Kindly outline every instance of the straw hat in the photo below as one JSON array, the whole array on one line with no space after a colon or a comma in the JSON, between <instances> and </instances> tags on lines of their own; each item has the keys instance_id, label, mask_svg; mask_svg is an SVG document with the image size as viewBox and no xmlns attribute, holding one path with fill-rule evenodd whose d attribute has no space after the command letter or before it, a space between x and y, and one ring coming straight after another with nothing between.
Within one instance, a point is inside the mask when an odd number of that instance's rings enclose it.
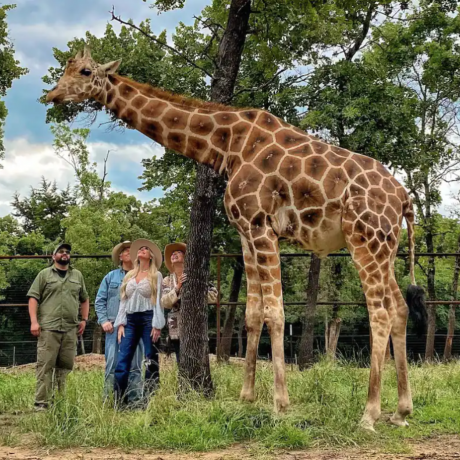
<instances>
[{"instance_id":1,"label":"straw hat","mask_svg":"<svg viewBox=\"0 0 460 460\"><path fill-rule=\"evenodd\" d=\"M151 250L154 255L155 259L155 264L158 270L161 268L162 262L162 254L160 250L156 244L149 240L140 238L132 242L130 252L131 259L134 261L137 257L137 254L140 248L146 246Z\"/></svg>"},{"instance_id":2,"label":"straw hat","mask_svg":"<svg viewBox=\"0 0 460 460\"><path fill-rule=\"evenodd\" d=\"M182 251L185 255L186 251L186 247L187 247L185 243L171 243L166 246L164 252L165 264L168 269L172 274L173 270L173 267L171 261L171 255L176 251Z\"/></svg>"},{"instance_id":3,"label":"straw hat","mask_svg":"<svg viewBox=\"0 0 460 460\"><path fill-rule=\"evenodd\" d=\"M120 264L120 255L123 250L130 247L131 245L131 241L125 241L121 243L120 243L113 248L112 253L112 260L114 265L117 266Z\"/></svg>"}]
</instances>

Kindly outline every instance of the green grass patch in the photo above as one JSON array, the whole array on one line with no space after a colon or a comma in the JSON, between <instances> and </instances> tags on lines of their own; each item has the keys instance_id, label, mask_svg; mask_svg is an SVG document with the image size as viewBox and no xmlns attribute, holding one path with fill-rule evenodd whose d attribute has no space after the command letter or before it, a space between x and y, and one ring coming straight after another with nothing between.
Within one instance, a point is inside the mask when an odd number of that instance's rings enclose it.
<instances>
[{"instance_id":1,"label":"green grass patch","mask_svg":"<svg viewBox=\"0 0 460 460\"><path fill-rule=\"evenodd\" d=\"M0 374L0 416L14 415L14 432L1 433L0 442L15 445L19 436L32 435L40 445L59 448L80 446L89 447L152 448L203 451L226 447L234 443L249 442L257 448L269 450L280 448L287 449L315 447L362 446L385 447L386 452L407 452L407 439L418 439L434 435L459 433L460 429L460 367L458 363L410 366L410 375L414 404L414 415L409 419L410 427L403 429L394 427L386 420L397 406L396 374L393 366L388 365L384 374L382 396L382 420L376 424L377 434L371 435L359 429L358 424L366 402L369 370L344 362L333 363L325 361L304 372L288 370L288 382L291 405L286 414L276 415L273 410L273 376L270 364L259 365L256 382L257 402L250 404L237 401L243 378L243 368L235 365L215 365L212 370L216 393L215 398L207 399L192 393L179 400L176 395L177 377L174 367L161 372L161 386L146 410L116 412L109 402L104 404L102 400L103 371L75 371L68 378L67 392L64 398L58 399L47 413L34 413L32 409L35 382L34 373Z\"/></svg>"}]
</instances>

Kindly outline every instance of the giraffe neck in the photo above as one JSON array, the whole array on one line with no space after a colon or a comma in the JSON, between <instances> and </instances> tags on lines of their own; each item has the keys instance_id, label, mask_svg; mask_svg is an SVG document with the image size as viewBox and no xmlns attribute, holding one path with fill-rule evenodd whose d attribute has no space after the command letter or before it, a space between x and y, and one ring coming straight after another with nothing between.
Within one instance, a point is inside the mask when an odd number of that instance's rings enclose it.
<instances>
[{"instance_id":1,"label":"giraffe neck","mask_svg":"<svg viewBox=\"0 0 460 460\"><path fill-rule=\"evenodd\" d=\"M92 96L127 124L160 144L200 163L209 165L221 173L225 170L227 162L227 153L231 135L229 129L219 124L216 118L221 117L225 119L225 113L230 113L229 108L175 95L147 85L137 83L125 77L115 74L109 76L103 87L95 87Z\"/></svg>"}]
</instances>

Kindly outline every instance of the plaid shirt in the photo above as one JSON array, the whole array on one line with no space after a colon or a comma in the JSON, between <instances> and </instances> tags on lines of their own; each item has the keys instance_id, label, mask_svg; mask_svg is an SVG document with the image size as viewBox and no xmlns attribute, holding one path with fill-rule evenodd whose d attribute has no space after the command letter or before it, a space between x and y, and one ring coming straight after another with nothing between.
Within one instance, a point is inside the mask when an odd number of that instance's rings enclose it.
<instances>
[{"instance_id":1,"label":"plaid shirt","mask_svg":"<svg viewBox=\"0 0 460 460\"><path fill-rule=\"evenodd\" d=\"M163 279L162 290L161 304L164 309L170 310L167 321L170 339L175 340L180 339L180 305L181 303L180 292L178 296L175 289L177 285L177 278L174 273ZM208 303L215 303L217 300L218 291L210 282L209 286L207 299Z\"/></svg>"}]
</instances>

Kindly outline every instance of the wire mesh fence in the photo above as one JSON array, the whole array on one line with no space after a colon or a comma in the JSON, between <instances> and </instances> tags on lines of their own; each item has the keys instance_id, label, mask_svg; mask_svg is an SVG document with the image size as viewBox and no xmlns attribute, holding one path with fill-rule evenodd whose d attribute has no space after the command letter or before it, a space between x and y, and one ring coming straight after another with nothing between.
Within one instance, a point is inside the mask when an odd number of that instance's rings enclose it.
<instances>
[{"instance_id":1,"label":"wire mesh fence","mask_svg":"<svg viewBox=\"0 0 460 460\"><path fill-rule=\"evenodd\" d=\"M316 314L314 344L316 353L324 354L331 320L339 321L341 326L337 344L337 353L346 357L367 359L370 348L369 325L365 301L357 274L348 253L331 254L322 264ZM27 291L38 272L50 264L50 256L18 256L0 256L0 367L29 363L36 361L36 340L30 333L30 323L27 305ZM211 353L216 353L222 340L223 326L231 309L235 309L235 321L231 330L230 355L244 356L246 344L246 334L244 323L246 288L244 278L237 301L229 302L235 260L242 254L213 254L212 259L211 280L219 292L217 304L209 304L209 345ZM283 292L285 304L286 325L285 330L285 353L287 362L296 362L302 330L302 320L306 303L306 294L310 257L310 253L282 253ZM436 299L427 302L436 309L437 321L435 340L435 354L442 355L448 334L447 329L449 309L460 304L451 291L455 260L460 254L452 253L417 253L417 280L423 285L427 261L430 257L436 259ZM74 255L72 264L83 273L92 304L90 318L85 332L78 344L78 353L104 352L104 337L97 323L93 303L102 278L112 269L110 255ZM425 337L419 337L412 333L409 325L407 344L408 354L411 359L417 359L425 354ZM403 290L408 283L408 271L407 254L399 253L396 265L396 276ZM259 354L260 359L269 359L271 354L269 333L264 325L260 339ZM452 354L460 356L460 337L453 336L452 343ZM166 351L166 329L162 335L162 348Z\"/></svg>"}]
</instances>

